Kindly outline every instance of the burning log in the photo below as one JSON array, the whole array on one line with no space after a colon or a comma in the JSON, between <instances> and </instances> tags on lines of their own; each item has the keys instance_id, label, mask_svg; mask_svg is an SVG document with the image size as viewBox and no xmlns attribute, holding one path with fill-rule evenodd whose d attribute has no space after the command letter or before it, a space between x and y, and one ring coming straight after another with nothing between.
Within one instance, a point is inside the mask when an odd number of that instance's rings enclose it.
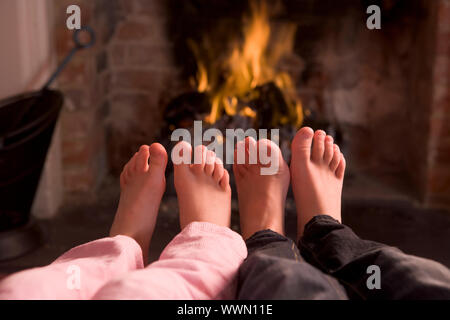
<instances>
[{"instance_id":1,"label":"burning log","mask_svg":"<svg viewBox=\"0 0 450 320\"><path fill-rule=\"evenodd\" d=\"M236 100L236 115L229 115L225 113L213 124L204 123L204 130L211 128L216 128L223 132L228 128L240 128L246 130L251 128L256 129L280 129L279 141L280 147L286 160L290 160L290 144L298 128L296 116L289 107L285 97L282 92L274 82L268 82L268 83L258 86L248 92L241 98ZM208 115L211 109L210 96L204 92L189 92L181 95L172 100L168 105L164 113L164 118L165 124L162 129L160 139L165 147L170 150L174 144L170 139L170 135L172 131L178 128L184 128L193 131L193 125L196 120L204 120ZM334 137L337 143L342 143L342 137L340 129L331 123L319 118L313 113L307 113L307 115L303 115L303 125L312 127L314 130L321 129Z\"/></svg>"},{"instance_id":2,"label":"burning log","mask_svg":"<svg viewBox=\"0 0 450 320\"><path fill-rule=\"evenodd\" d=\"M204 123L204 130L211 128L216 128L223 132L228 128L239 128L246 130L251 128L256 129L280 129L280 145L283 150L283 154L289 158L289 154L290 142L294 136L296 131L295 119L289 111L288 103L281 91L272 81L263 85L255 87L236 101L236 114L232 116L225 113L213 124ZM161 132L160 141L169 149L173 148L173 143L170 139L170 135L172 131L178 128L185 128L192 132L194 120L204 120L210 112L211 106L208 93L190 92L181 95L172 100L168 105L164 114L165 124Z\"/></svg>"},{"instance_id":3,"label":"burning log","mask_svg":"<svg viewBox=\"0 0 450 320\"><path fill-rule=\"evenodd\" d=\"M164 128L172 131L176 128L190 128L195 120L203 120L210 110L209 94L202 92L189 92L181 95L172 100L168 105L164 113L164 119L168 127Z\"/></svg>"}]
</instances>

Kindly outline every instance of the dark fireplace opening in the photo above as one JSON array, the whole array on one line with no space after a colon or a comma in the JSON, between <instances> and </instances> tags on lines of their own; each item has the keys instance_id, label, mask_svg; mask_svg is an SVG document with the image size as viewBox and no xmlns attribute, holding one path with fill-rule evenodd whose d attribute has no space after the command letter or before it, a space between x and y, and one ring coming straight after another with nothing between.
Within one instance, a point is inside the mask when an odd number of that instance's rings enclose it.
<instances>
[{"instance_id":1,"label":"dark fireplace opening","mask_svg":"<svg viewBox=\"0 0 450 320\"><path fill-rule=\"evenodd\" d=\"M279 128L281 132L280 144L284 155L289 161L289 142L298 128L303 125L326 130L340 144L349 164L346 180L348 193L371 198L395 196L421 200L425 197L424 184L425 156L423 151L427 144L427 137L416 132L429 132L425 115L429 112L427 102L432 87L424 85L431 76L428 66L433 51L427 43L432 25L433 6L427 1L376 1L383 11L382 30L369 30L366 26L366 9L373 1L360 0L334 1L193 1L168 1L168 36L174 44L175 61L186 84L186 89L163 106L165 123L162 127L160 137L168 139L173 128L184 127L191 128L194 120L207 120L213 112L215 118L209 125L222 129L232 127ZM233 75L229 63L236 47L242 49L240 58L246 59L245 46L251 41L249 35L259 38L250 44L264 46L255 50L280 50L277 62L270 66L276 75L246 91L250 95L256 90L258 99L245 99L242 93L226 92L221 116L213 111L216 96ZM251 34L251 26L257 19L265 19L260 25L269 28L267 45L263 34ZM293 95L286 94L285 88L277 86L280 74L286 76L292 86ZM225 111L236 95L238 101L235 115ZM214 78L209 91L202 87L206 87L202 72ZM273 121L277 114L286 115L287 119ZM261 6L265 6L267 17L261 17ZM286 97L295 99L291 109Z\"/></svg>"}]
</instances>

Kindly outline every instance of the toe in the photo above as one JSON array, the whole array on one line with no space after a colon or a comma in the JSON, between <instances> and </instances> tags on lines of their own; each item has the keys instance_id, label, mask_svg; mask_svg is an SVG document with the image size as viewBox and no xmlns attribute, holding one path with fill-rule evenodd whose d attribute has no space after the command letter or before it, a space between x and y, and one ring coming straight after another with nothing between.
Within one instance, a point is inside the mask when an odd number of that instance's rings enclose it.
<instances>
[{"instance_id":1,"label":"toe","mask_svg":"<svg viewBox=\"0 0 450 320\"><path fill-rule=\"evenodd\" d=\"M234 160L234 164L239 166L245 164L245 141L238 141L235 147L234 154L233 153Z\"/></svg>"},{"instance_id":2,"label":"toe","mask_svg":"<svg viewBox=\"0 0 450 320\"><path fill-rule=\"evenodd\" d=\"M165 170L167 163L168 158L167 153L165 149L161 144L157 143L153 143L149 148L149 153L150 171L156 170L160 170L165 171Z\"/></svg>"},{"instance_id":3,"label":"toe","mask_svg":"<svg viewBox=\"0 0 450 320\"><path fill-rule=\"evenodd\" d=\"M200 145L194 148L194 162L192 166L191 167L194 173L200 174L204 172L206 161L207 150L206 146L202 145Z\"/></svg>"},{"instance_id":4,"label":"toe","mask_svg":"<svg viewBox=\"0 0 450 320\"><path fill-rule=\"evenodd\" d=\"M245 150L246 160L246 164L257 164L258 162L258 151L257 153L258 147L258 142L252 137L247 137L245 140Z\"/></svg>"},{"instance_id":5,"label":"toe","mask_svg":"<svg viewBox=\"0 0 450 320\"><path fill-rule=\"evenodd\" d=\"M336 177L339 179L343 179L345 172L346 165L346 161L344 156L341 152L340 157L340 161L338 166L336 170Z\"/></svg>"},{"instance_id":6,"label":"toe","mask_svg":"<svg viewBox=\"0 0 450 320\"><path fill-rule=\"evenodd\" d=\"M120 180L124 185L128 183L129 177L129 168L131 163L135 163L131 160L133 160L134 156L124 165L122 172L120 176Z\"/></svg>"},{"instance_id":7,"label":"toe","mask_svg":"<svg viewBox=\"0 0 450 320\"><path fill-rule=\"evenodd\" d=\"M173 163L176 168L181 167L189 167L191 163L192 153L192 147L190 143L184 141L180 141L182 142L177 143L172 150L171 154L171 158Z\"/></svg>"},{"instance_id":8,"label":"toe","mask_svg":"<svg viewBox=\"0 0 450 320\"><path fill-rule=\"evenodd\" d=\"M124 167L122 174L123 178L122 179L124 183L124 184L128 184L132 178L134 174L135 159L137 154L137 152L129 161Z\"/></svg>"},{"instance_id":9,"label":"toe","mask_svg":"<svg viewBox=\"0 0 450 320\"><path fill-rule=\"evenodd\" d=\"M216 155L213 151L209 150L208 149L206 155L206 160L205 167L204 169L206 174L211 176L213 173L214 172Z\"/></svg>"},{"instance_id":10,"label":"toe","mask_svg":"<svg viewBox=\"0 0 450 320\"><path fill-rule=\"evenodd\" d=\"M247 171L248 167L249 166L245 164L245 142L243 141L239 141L236 146L234 152L234 154L233 171L236 177L241 177Z\"/></svg>"},{"instance_id":11,"label":"toe","mask_svg":"<svg viewBox=\"0 0 450 320\"><path fill-rule=\"evenodd\" d=\"M332 159L329 166L331 171L334 172L335 172L339 164L341 157L341 155L339 147L335 144L333 148L334 148L333 158Z\"/></svg>"},{"instance_id":12,"label":"toe","mask_svg":"<svg viewBox=\"0 0 450 320\"><path fill-rule=\"evenodd\" d=\"M262 139L258 141L258 164L265 168L261 168L260 173L263 175L272 175L280 172L281 166L284 166L284 162L282 154L280 149L276 143L270 140L266 139Z\"/></svg>"},{"instance_id":13,"label":"toe","mask_svg":"<svg viewBox=\"0 0 450 320\"><path fill-rule=\"evenodd\" d=\"M225 190L229 188L230 188L229 181L229 176L228 171L224 169L223 175L219 183L220 183L221 188Z\"/></svg>"},{"instance_id":14,"label":"toe","mask_svg":"<svg viewBox=\"0 0 450 320\"><path fill-rule=\"evenodd\" d=\"M325 139L325 143L324 158L324 162L328 165L329 165L333 157L334 150L333 145L333 137L332 137L328 135Z\"/></svg>"},{"instance_id":15,"label":"toe","mask_svg":"<svg viewBox=\"0 0 450 320\"><path fill-rule=\"evenodd\" d=\"M246 140L242 140L244 141L238 141L236 144L234 152L234 163L238 165L245 165L247 164L246 157L247 159L246 152Z\"/></svg>"},{"instance_id":16,"label":"toe","mask_svg":"<svg viewBox=\"0 0 450 320\"><path fill-rule=\"evenodd\" d=\"M148 145L142 145L140 148L135 161L135 170L138 172L146 172L148 169L148 161L150 154Z\"/></svg>"},{"instance_id":17,"label":"toe","mask_svg":"<svg viewBox=\"0 0 450 320\"><path fill-rule=\"evenodd\" d=\"M292 142L291 148L293 156L309 160L311 156L311 152L312 140L314 135L314 131L308 127L302 127L297 133Z\"/></svg>"},{"instance_id":18,"label":"toe","mask_svg":"<svg viewBox=\"0 0 450 320\"><path fill-rule=\"evenodd\" d=\"M262 140L258 140L257 147L257 160L259 165L269 165L272 159L272 155L275 157L278 153L276 149L277 148L275 144L269 140L267 139L260 139Z\"/></svg>"},{"instance_id":19,"label":"toe","mask_svg":"<svg viewBox=\"0 0 450 320\"><path fill-rule=\"evenodd\" d=\"M324 154L325 146L324 140L325 142L326 133L322 130L317 130L315 133L313 142L312 153L311 159L315 162L321 162L323 158Z\"/></svg>"},{"instance_id":20,"label":"toe","mask_svg":"<svg viewBox=\"0 0 450 320\"><path fill-rule=\"evenodd\" d=\"M247 167L251 164L257 164L257 144L256 140L252 137L247 137L242 141L238 141L238 142L234 151L234 164Z\"/></svg>"},{"instance_id":21,"label":"toe","mask_svg":"<svg viewBox=\"0 0 450 320\"><path fill-rule=\"evenodd\" d=\"M125 174L127 178L134 174L135 168L136 167L135 164L138 153L136 152L126 165L124 171L125 169Z\"/></svg>"},{"instance_id":22,"label":"toe","mask_svg":"<svg viewBox=\"0 0 450 320\"><path fill-rule=\"evenodd\" d=\"M219 157L215 159L215 164L213 176L214 180L218 183L220 182L224 174L225 170L223 166L223 164Z\"/></svg>"}]
</instances>

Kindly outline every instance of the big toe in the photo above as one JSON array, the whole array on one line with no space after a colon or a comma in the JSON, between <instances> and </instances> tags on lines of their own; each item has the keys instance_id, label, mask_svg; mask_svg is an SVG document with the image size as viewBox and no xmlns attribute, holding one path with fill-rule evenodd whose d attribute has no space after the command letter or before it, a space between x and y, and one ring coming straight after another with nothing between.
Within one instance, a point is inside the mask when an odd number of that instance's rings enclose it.
<instances>
[{"instance_id":1,"label":"big toe","mask_svg":"<svg viewBox=\"0 0 450 320\"><path fill-rule=\"evenodd\" d=\"M256 140L252 137L247 137L243 140L238 142L235 149L234 154L234 163L239 165L243 165L246 167L251 164L257 164L257 144Z\"/></svg>"},{"instance_id":2,"label":"big toe","mask_svg":"<svg viewBox=\"0 0 450 320\"><path fill-rule=\"evenodd\" d=\"M311 149L314 133L313 129L309 127L302 127L297 133L292 142L291 148L292 154L294 158L308 159L309 160L311 156Z\"/></svg>"},{"instance_id":3,"label":"big toe","mask_svg":"<svg viewBox=\"0 0 450 320\"><path fill-rule=\"evenodd\" d=\"M160 172L164 172L167 164L168 158L167 153L165 149L161 144L157 143L153 143L149 148L149 158L150 166L149 164L150 169L148 169L152 172L158 171Z\"/></svg>"}]
</instances>

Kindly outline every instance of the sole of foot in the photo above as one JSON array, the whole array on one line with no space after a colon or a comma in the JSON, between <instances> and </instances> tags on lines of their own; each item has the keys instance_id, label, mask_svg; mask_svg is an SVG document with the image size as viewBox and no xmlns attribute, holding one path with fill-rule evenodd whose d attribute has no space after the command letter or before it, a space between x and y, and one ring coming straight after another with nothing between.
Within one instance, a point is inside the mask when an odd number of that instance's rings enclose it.
<instances>
[{"instance_id":1,"label":"sole of foot","mask_svg":"<svg viewBox=\"0 0 450 320\"><path fill-rule=\"evenodd\" d=\"M124 167L120 177L121 194L118 209L112 226L110 232L110 236L123 235L131 237L136 240L143 250L144 263L147 262L149 246L154 230L161 200L166 187L165 175L165 171L167 163L167 155L166 151L162 145L155 143L150 146L145 145L141 146L139 150Z\"/></svg>"},{"instance_id":2,"label":"sole of foot","mask_svg":"<svg viewBox=\"0 0 450 320\"><path fill-rule=\"evenodd\" d=\"M256 142L253 138L249 137L240 142L236 146L233 169L238 193L241 231L243 238L247 239L258 231L269 229L280 234L284 234L284 215L285 203L289 185L290 176L288 167L282 156L280 149L276 144L269 140L264 139ZM260 154L261 149L263 155L267 154L267 159L261 159Z\"/></svg>"},{"instance_id":3,"label":"sole of foot","mask_svg":"<svg viewBox=\"0 0 450 320\"><path fill-rule=\"evenodd\" d=\"M189 163L174 164L174 183L178 198L180 215L180 225L182 229L192 222L207 222L226 227L230 227L231 211L231 190L229 182L229 175L222 162L215 153L209 150L204 146L199 146L194 149L195 157L193 158L198 160L191 164L192 148L190 144L183 141L178 143L176 147L180 152L183 158L189 159Z\"/></svg>"},{"instance_id":4,"label":"sole of foot","mask_svg":"<svg viewBox=\"0 0 450 320\"><path fill-rule=\"evenodd\" d=\"M341 205L342 189L346 163L345 159L339 148L334 142L332 136L327 136L325 132L321 130L314 132L310 127L304 127L298 131L292 143L292 158L290 168L292 185L297 211L297 227L298 239L302 236L306 224L316 215L328 215L341 222Z\"/></svg>"}]
</instances>

